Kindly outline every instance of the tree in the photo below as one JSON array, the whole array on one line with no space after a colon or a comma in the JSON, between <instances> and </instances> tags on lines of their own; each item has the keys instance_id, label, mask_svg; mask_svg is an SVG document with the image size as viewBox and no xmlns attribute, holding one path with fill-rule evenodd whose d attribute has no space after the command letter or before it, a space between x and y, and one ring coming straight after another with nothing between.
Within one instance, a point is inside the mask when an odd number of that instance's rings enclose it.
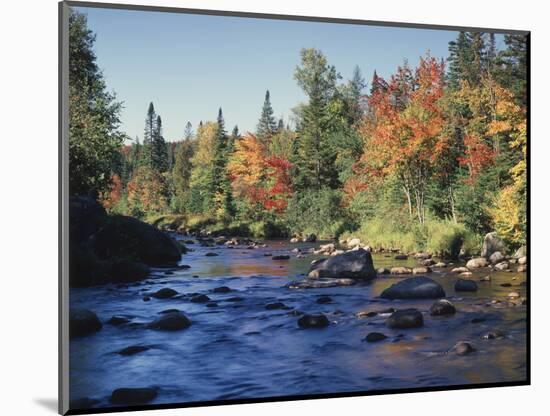
<instances>
[{"instance_id":1,"label":"tree","mask_svg":"<svg viewBox=\"0 0 550 416\"><path fill-rule=\"evenodd\" d=\"M191 165L192 167L189 186L190 190L188 208L191 213L208 213L212 208L214 196L210 183L211 179L211 172L214 156L214 149L217 137L217 124L213 122L202 123L201 121L196 133L196 139L195 150L191 159Z\"/></svg>"},{"instance_id":2,"label":"tree","mask_svg":"<svg viewBox=\"0 0 550 416\"><path fill-rule=\"evenodd\" d=\"M264 102L262 109L261 115L257 127L257 137L266 144L277 130L277 124L275 119L273 115L274 114L272 106L270 100L270 94L269 90L266 90Z\"/></svg>"},{"instance_id":3,"label":"tree","mask_svg":"<svg viewBox=\"0 0 550 416\"><path fill-rule=\"evenodd\" d=\"M157 128L156 124L157 120L157 115L154 108L154 104L151 101L146 114L143 141L141 154L141 158L140 165L146 165L152 167L153 165L153 141L154 143Z\"/></svg>"},{"instance_id":4,"label":"tree","mask_svg":"<svg viewBox=\"0 0 550 416\"><path fill-rule=\"evenodd\" d=\"M508 88L514 95L516 102L526 108L527 100L527 38L523 35L505 35L504 37L506 48L497 55L496 60L496 66L495 77L503 87Z\"/></svg>"},{"instance_id":5,"label":"tree","mask_svg":"<svg viewBox=\"0 0 550 416\"><path fill-rule=\"evenodd\" d=\"M186 213L190 197L189 193L192 168L192 160L194 153L195 144L191 137L188 136L189 138L177 143L175 151L175 160L172 172L172 177L174 188L174 204L175 210L179 213Z\"/></svg>"},{"instance_id":6,"label":"tree","mask_svg":"<svg viewBox=\"0 0 550 416\"><path fill-rule=\"evenodd\" d=\"M336 156L334 147L330 145L330 138L335 126L331 125L334 121L331 116L343 109L341 100L338 101L336 83L340 76L336 71L335 67L328 64L326 58L321 51L313 49L301 49L301 65L296 68L294 78L308 97L309 102L298 109L298 133L293 160L295 169L294 182L298 189L303 189L312 187L318 189L324 186L337 186L337 174L333 166Z\"/></svg>"},{"instance_id":7,"label":"tree","mask_svg":"<svg viewBox=\"0 0 550 416\"><path fill-rule=\"evenodd\" d=\"M155 171L149 166L143 165L138 168L134 173L127 187L128 193L127 201L130 214L137 217L141 217L145 215L154 214L159 214L165 212L167 208L167 201L164 190L164 182L159 173Z\"/></svg>"},{"instance_id":8,"label":"tree","mask_svg":"<svg viewBox=\"0 0 550 416\"><path fill-rule=\"evenodd\" d=\"M410 76L410 71L406 65L399 67L396 75L392 76L387 89L376 90L369 98L371 116L367 117L361 130L365 141L364 153L359 164L361 171L367 175L367 181L386 176L393 175L398 178L407 202L410 217L416 216L419 223L424 223L426 216L426 196L428 183L438 159L447 149L448 141L442 134L444 125L443 110L441 104L444 90L443 67L433 58L428 56L421 59L414 76Z\"/></svg>"},{"instance_id":9,"label":"tree","mask_svg":"<svg viewBox=\"0 0 550 416\"><path fill-rule=\"evenodd\" d=\"M157 115L156 120L154 127L151 146L151 164L152 168L161 174L167 172L168 168L168 157L166 143L163 136L162 129L162 120L160 115Z\"/></svg>"},{"instance_id":10,"label":"tree","mask_svg":"<svg viewBox=\"0 0 550 416\"><path fill-rule=\"evenodd\" d=\"M91 195L95 197L109 189L113 167L117 162L120 148L123 142L124 136L119 130L121 105L113 93L108 92L103 76L97 65L94 49L95 35L88 29L86 16L72 9L69 18L69 164L71 172L69 176L69 194Z\"/></svg>"},{"instance_id":11,"label":"tree","mask_svg":"<svg viewBox=\"0 0 550 416\"><path fill-rule=\"evenodd\" d=\"M343 94L347 107L347 111L350 124L354 124L360 122L363 114L362 101L363 91L366 86L365 81L358 66L355 66L352 77L348 82L343 89Z\"/></svg>"}]
</instances>

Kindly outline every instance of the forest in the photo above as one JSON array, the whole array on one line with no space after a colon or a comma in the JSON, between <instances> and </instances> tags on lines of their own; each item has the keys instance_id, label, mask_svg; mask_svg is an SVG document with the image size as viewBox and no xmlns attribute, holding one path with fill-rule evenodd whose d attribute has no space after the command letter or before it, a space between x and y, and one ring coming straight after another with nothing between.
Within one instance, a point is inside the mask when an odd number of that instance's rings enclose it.
<instances>
[{"instance_id":1,"label":"forest","mask_svg":"<svg viewBox=\"0 0 550 416\"><path fill-rule=\"evenodd\" d=\"M395 248L406 252L422 250L452 257L461 253L479 254L484 234L495 230L511 249L526 244L527 60L527 38L521 35L503 35L500 48L494 33L460 32L449 45L447 60L439 60L426 53L414 68L406 60L385 80L374 72L368 83L358 67L346 80L320 50L305 48L300 51L300 63L294 70L294 80L308 99L296 105L289 120L277 119L271 100L273 89L258 97L258 122L255 132L240 132L238 126L226 126L222 109L213 101L211 114L195 127L181 114L182 138L164 138L163 121L152 103L144 103L144 136L130 139L120 127L120 115L125 108L106 83L94 51L95 34L88 28L86 16L73 10L70 17L69 122L70 194L96 197L109 213L132 216L162 228L258 238L302 238L314 234L318 240L358 237L372 247ZM357 62L377 58L358 55Z\"/></svg>"}]
</instances>

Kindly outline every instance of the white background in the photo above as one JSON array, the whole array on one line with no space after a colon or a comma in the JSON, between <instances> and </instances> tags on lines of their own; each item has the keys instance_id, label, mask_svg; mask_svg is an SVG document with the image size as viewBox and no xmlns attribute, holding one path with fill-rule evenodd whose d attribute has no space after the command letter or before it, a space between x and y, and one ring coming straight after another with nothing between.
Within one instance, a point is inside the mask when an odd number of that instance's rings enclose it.
<instances>
[{"instance_id":1,"label":"white background","mask_svg":"<svg viewBox=\"0 0 550 416\"><path fill-rule=\"evenodd\" d=\"M0 220L1 262L0 281L0 378L1 382L0 413L4 415L51 415L55 414L57 391L57 58L57 0L12 0L2 2L0 10L0 116ZM409 0L374 1L340 0L328 2L299 0L204 0L200 1L136 0L142 4L303 15L532 30L532 124L531 139L532 199L532 261L532 386L505 388L277 403L147 412L148 415L224 415L231 416L316 414L321 415L344 414L348 416L369 414L444 415L484 414L509 415L545 413L550 391L548 304L550 277L544 267L548 260L547 220L549 163L548 107L550 16L543 1Z\"/></svg>"}]
</instances>

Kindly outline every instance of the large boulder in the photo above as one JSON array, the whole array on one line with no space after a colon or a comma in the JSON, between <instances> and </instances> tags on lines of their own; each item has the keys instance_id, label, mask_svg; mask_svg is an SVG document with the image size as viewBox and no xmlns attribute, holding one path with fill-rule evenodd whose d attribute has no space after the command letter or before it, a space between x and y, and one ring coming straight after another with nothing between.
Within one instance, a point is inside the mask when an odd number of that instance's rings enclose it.
<instances>
[{"instance_id":1,"label":"large boulder","mask_svg":"<svg viewBox=\"0 0 550 416\"><path fill-rule=\"evenodd\" d=\"M95 199L84 196L72 196L69 200L69 234L71 243L80 243L85 241L102 227L109 218L105 210Z\"/></svg>"},{"instance_id":2,"label":"large boulder","mask_svg":"<svg viewBox=\"0 0 550 416\"><path fill-rule=\"evenodd\" d=\"M442 298L446 296L444 291L441 285L428 277L423 276L419 276L406 279L394 284L382 292L381 297L387 299L431 299Z\"/></svg>"},{"instance_id":3,"label":"large boulder","mask_svg":"<svg viewBox=\"0 0 550 416\"><path fill-rule=\"evenodd\" d=\"M92 238L91 245L94 251L99 257L104 259L121 258L129 258L146 264L150 266L160 266L177 263L181 258L181 253L177 243L167 235L152 226L132 217L120 216L110 218L106 225L96 232Z\"/></svg>"},{"instance_id":4,"label":"large boulder","mask_svg":"<svg viewBox=\"0 0 550 416\"><path fill-rule=\"evenodd\" d=\"M502 239L498 236L496 232L492 232L485 235L482 247L481 257L489 258L492 254L498 251L502 253L507 253L507 248Z\"/></svg>"},{"instance_id":5,"label":"large boulder","mask_svg":"<svg viewBox=\"0 0 550 416\"><path fill-rule=\"evenodd\" d=\"M75 338L91 334L101 330L102 324L96 314L88 309L80 308L71 308L69 312L69 334L70 338Z\"/></svg>"},{"instance_id":6,"label":"large boulder","mask_svg":"<svg viewBox=\"0 0 550 416\"><path fill-rule=\"evenodd\" d=\"M359 249L336 255L312 265L308 277L313 279L318 278L346 278L370 280L376 278L377 274L374 268L371 253L365 250L359 247Z\"/></svg>"}]
</instances>

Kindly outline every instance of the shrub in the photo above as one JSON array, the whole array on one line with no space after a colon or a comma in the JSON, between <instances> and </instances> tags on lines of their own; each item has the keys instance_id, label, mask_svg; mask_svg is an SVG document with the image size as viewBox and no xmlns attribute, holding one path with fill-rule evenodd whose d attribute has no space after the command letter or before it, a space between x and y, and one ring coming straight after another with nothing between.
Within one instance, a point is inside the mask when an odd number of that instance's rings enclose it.
<instances>
[{"instance_id":1,"label":"shrub","mask_svg":"<svg viewBox=\"0 0 550 416\"><path fill-rule=\"evenodd\" d=\"M342 196L340 191L327 188L317 190L308 190L296 193L290 200L286 213L286 216L290 230L294 234L314 234L321 239L331 239L336 237L346 230L350 228L348 219L345 211L341 205L341 200Z\"/></svg>"}]
</instances>

